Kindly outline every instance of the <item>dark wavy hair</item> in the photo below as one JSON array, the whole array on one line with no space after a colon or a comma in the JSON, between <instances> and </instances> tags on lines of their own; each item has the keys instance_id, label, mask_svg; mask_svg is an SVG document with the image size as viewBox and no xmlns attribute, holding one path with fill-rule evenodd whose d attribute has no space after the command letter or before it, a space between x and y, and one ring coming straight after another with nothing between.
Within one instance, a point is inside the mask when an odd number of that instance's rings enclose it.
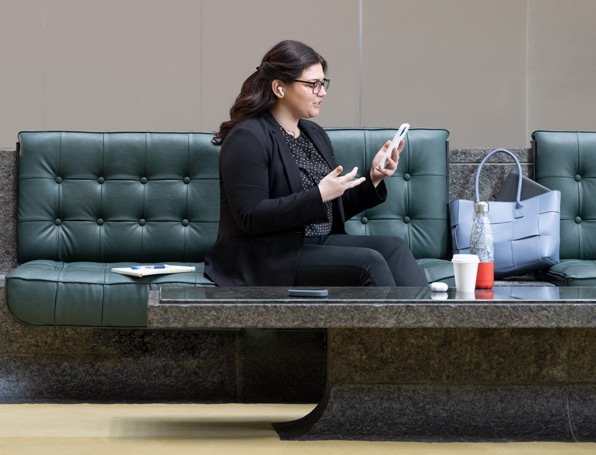
<instances>
[{"instance_id":1,"label":"dark wavy hair","mask_svg":"<svg viewBox=\"0 0 596 455\"><path fill-rule=\"evenodd\" d=\"M324 72L327 68L327 64L324 58L310 47L300 42L291 40L284 40L277 44L267 52L256 71L244 81L240 93L230 111L230 120L222 123L218 132L215 133L211 143L217 146L221 145L230 130L241 121L258 116L269 110L275 103L277 99L272 91L272 83L275 79L287 84L293 83L295 79L299 78L303 71L312 65L321 64Z\"/></svg>"}]
</instances>

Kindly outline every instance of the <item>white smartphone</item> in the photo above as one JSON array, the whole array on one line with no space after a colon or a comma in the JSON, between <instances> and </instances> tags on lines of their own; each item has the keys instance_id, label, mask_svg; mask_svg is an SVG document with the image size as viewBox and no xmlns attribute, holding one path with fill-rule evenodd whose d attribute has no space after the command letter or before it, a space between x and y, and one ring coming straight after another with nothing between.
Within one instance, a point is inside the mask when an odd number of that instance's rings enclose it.
<instances>
[{"instance_id":1,"label":"white smartphone","mask_svg":"<svg viewBox=\"0 0 596 455\"><path fill-rule=\"evenodd\" d=\"M398 147L401 142L405 137L411 125L407 123L403 123L399 128L379 165L379 169L384 169L386 165L386 161L388 157L390 157L393 149Z\"/></svg>"}]
</instances>

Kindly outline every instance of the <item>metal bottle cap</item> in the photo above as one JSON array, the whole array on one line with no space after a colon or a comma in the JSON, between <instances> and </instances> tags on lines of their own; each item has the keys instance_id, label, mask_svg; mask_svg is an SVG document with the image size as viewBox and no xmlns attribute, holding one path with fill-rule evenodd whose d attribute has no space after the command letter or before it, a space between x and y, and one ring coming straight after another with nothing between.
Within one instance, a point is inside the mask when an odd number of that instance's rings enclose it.
<instances>
[{"instance_id":1,"label":"metal bottle cap","mask_svg":"<svg viewBox=\"0 0 596 455\"><path fill-rule=\"evenodd\" d=\"M487 202L481 201L475 203L475 211L476 213L483 212L488 212L489 210L489 206Z\"/></svg>"}]
</instances>

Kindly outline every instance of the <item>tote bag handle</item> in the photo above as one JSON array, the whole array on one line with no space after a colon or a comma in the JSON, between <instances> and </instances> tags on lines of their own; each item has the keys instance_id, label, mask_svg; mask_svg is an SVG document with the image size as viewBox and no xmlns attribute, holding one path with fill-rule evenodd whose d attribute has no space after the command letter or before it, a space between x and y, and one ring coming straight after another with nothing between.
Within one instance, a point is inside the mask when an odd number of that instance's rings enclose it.
<instances>
[{"instance_id":1,"label":"tote bag handle","mask_svg":"<svg viewBox=\"0 0 596 455\"><path fill-rule=\"evenodd\" d=\"M505 153L511 156L514 160L517 166L518 170L518 183L516 197L515 218L519 218L523 217L523 205L521 202L522 176L522 170L519 161L513 153L505 149L495 149L485 157L480 164L476 174L475 183L476 202L480 202L479 181L480 174L485 162L495 154L498 153Z\"/></svg>"}]
</instances>

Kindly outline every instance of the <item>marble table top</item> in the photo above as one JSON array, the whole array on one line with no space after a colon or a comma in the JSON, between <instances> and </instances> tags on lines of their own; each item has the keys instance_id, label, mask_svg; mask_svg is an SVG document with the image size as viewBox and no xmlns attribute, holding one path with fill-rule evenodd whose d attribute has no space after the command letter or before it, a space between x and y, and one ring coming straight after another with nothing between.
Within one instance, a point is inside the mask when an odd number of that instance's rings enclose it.
<instances>
[{"instance_id":1,"label":"marble table top","mask_svg":"<svg viewBox=\"0 0 596 455\"><path fill-rule=\"evenodd\" d=\"M155 328L380 328L415 327L596 327L596 287L508 287L502 286L487 290L477 290L472 294L459 294L452 288L443 293L434 293L427 287L347 287L329 288L328 298L289 297L287 287L229 287L165 288L150 292L148 308L148 326Z\"/></svg>"}]
</instances>

